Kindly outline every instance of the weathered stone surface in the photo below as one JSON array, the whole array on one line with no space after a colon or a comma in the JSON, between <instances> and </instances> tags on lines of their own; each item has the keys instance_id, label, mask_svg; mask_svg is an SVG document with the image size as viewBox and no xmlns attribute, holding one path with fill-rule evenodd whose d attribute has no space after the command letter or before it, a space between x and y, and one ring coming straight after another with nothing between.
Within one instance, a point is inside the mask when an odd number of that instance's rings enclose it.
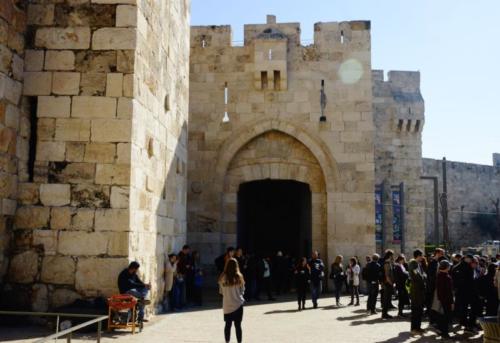
<instances>
[{"instance_id":1,"label":"weathered stone surface","mask_svg":"<svg viewBox=\"0 0 500 343\"><path fill-rule=\"evenodd\" d=\"M110 204L112 208L128 208L129 206L129 188L127 187L112 186L111 191Z\"/></svg>"},{"instance_id":2,"label":"weathered stone surface","mask_svg":"<svg viewBox=\"0 0 500 343\"><path fill-rule=\"evenodd\" d=\"M52 117L57 118L70 116L71 98L69 97L61 96L57 97L53 96L38 96L37 117Z\"/></svg>"},{"instance_id":3,"label":"weathered stone surface","mask_svg":"<svg viewBox=\"0 0 500 343\"><path fill-rule=\"evenodd\" d=\"M24 65L26 71L40 71L43 69L44 61L44 51L42 50L32 50L30 49L25 51L25 61Z\"/></svg>"},{"instance_id":4,"label":"weathered stone surface","mask_svg":"<svg viewBox=\"0 0 500 343\"><path fill-rule=\"evenodd\" d=\"M109 207L109 203L110 191L109 186L82 184L80 185L74 185L72 189L72 205L79 207L99 207L104 208Z\"/></svg>"},{"instance_id":5,"label":"weathered stone surface","mask_svg":"<svg viewBox=\"0 0 500 343\"><path fill-rule=\"evenodd\" d=\"M34 230L33 233L33 243L32 241L33 246L38 248L42 250L45 256L55 255L57 251L57 231L51 230Z\"/></svg>"},{"instance_id":6,"label":"weathered stone surface","mask_svg":"<svg viewBox=\"0 0 500 343\"><path fill-rule=\"evenodd\" d=\"M55 284L73 284L75 279L75 272L76 264L74 260L70 257L48 256L43 258L41 276L41 281L46 283Z\"/></svg>"},{"instance_id":7,"label":"weathered stone surface","mask_svg":"<svg viewBox=\"0 0 500 343\"><path fill-rule=\"evenodd\" d=\"M87 162L92 162L111 163L114 161L116 152L116 144L98 143L91 143L86 145L84 161Z\"/></svg>"},{"instance_id":8,"label":"weathered stone surface","mask_svg":"<svg viewBox=\"0 0 500 343\"><path fill-rule=\"evenodd\" d=\"M122 96L123 88L123 74L119 73L109 73L107 75L106 92L106 96L111 97L120 97Z\"/></svg>"},{"instance_id":9,"label":"weathered stone surface","mask_svg":"<svg viewBox=\"0 0 500 343\"><path fill-rule=\"evenodd\" d=\"M27 17L27 23L31 25L52 25L54 20L54 4L48 4L44 5L40 4L31 4L28 6Z\"/></svg>"},{"instance_id":10,"label":"weathered stone surface","mask_svg":"<svg viewBox=\"0 0 500 343\"><path fill-rule=\"evenodd\" d=\"M134 72L134 68L135 58L134 50L118 50L117 53L117 69L119 72L126 73L132 73Z\"/></svg>"},{"instance_id":11,"label":"weathered stone surface","mask_svg":"<svg viewBox=\"0 0 500 343\"><path fill-rule=\"evenodd\" d=\"M121 119L96 119L92 121L92 134L91 138L93 142L112 142L116 143L121 142L130 142L131 138L131 120Z\"/></svg>"},{"instance_id":12,"label":"weathered stone surface","mask_svg":"<svg viewBox=\"0 0 500 343\"><path fill-rule=\"evenodd\" d=\"M60 254L74 256L92 256L105 254L107 250L107 237L104 233L98 232L68 231L61 231L59 235L58 251Z\"/></svg>"},{"instance_id":13,"label":"weathered stone surface","mask_svg":"<svg viewBox=\"0 0 500 343\"><path fill-rule=\"evenodd\" d=\"M65 157L65 142L44 142L42 141L37 143L37 148L36 157L37 161L64 161Z\"/></svg>"},{"instance_id":14,"label":"weathered stone surface","mask_svg":"<svg viewBox=\"0 0 500 343\"><path fill-rule=\"evenodd\" d=\"M71 116L77 118L75 117L84 118L112 118L116 116L117 101L115 98L105 97L99 97L80 96L72 98L72 107Z\"/></svg>"},{"instance_id":15,"label":"weathered stone surface","mask_svg":"<svg viewBox=\"0 0 500 343\"><path fill-rule=\"evenodd\" d=\"M90 41L91 33L89 27L69 27L67 28L41 28L37 30L35 38L35 45L41 48L61 50L70 49L88 49L90 46Z\"/></svg>"},{"instance_id":16,"label":"weathered stone surface","mask_svg":"<svg viewBox=\"0 0 500 343\"><path fill-rule=\"evenodd\" d=\"M9 271L9 279L11 282L22 283L30 283L34 282L38 272L38 255L34 250L30 250L14 255L11 259Z\"/></svg>"},{"instance_id":17,"label":"weathered stone surface","mask_svg":"<svg viewBox=\"0 0 500 343\"><path fill-rule=\"evenodd\" d=\"M23 205L33 205L38 203L39 201L39 187L37 184L31 183L19 183L18 186L17 198L19 202Z\"/></svg>"},{"instance_id":18,"label":"weathered stone surface","mask_svg":"<svg viewBox=\"0 0 500 343\"><path fill-rule=\"evenodd\" d=\"M80 88L82 96L101 96L105 94L106 80L106 73L83 73L81 79Z\"/></svg>"},{"instance_id":19,"label":"weathered stone surface","mask_svg":"<svg viewBox=\"0 0 500 343\"><path fill-rule=\"evenodd\" d=\"M50 302L51 309L52 308L56 308L71 304L76 300L81 298L81 297L77 292L63 288L59 288L61 289L57 289L51 293Z\"/></svg>"},{"instance_id":20,"label":"weathered stone surface","mask_svg":"<svg viewBox=\"0 0 500 343\"><path fill-rule=\"evenodd\" d=\"M93 34L92 41L92 50L119 50L134 49L136 45L136 32L135 28L104 28L96 30Z\"/></svg>"},{"instance_id":21,"label":"weathered stone surface","mask_svg":"<svg viewBox=\"0 0 500 343\"><path fill-rule=\"evenodd\" d=\"M40 199L42 204L46 206L62 206L67 205L71 202L70 193L70 184L41 184L40 187Z\"/></svg>"},{"instance_id":22,"label":"weathered stone surface","mask_svg":"<svg viewBox=\"0 0 500 343\"><path fill-rule=\"evenodd\" d=\"M94 179L95 175L95 165L91 163L79 163L57 162L51 162L49 165L48 175L51 182L58 183L67 183L76 184L80 183L85 184L92 183Z\"/></svg>"},{"instance_id":23,"label":"weathered stone surface","mask_svg":"<svg viewBox=\"0 0 500 343\"><path fill-rule=\"evenodd\" d=\"M56 26L68 27L79 26L102 27L113 26L115 21L115 6L105 5L89 5L88 2L83 2L78 6L71 6L71 4L65 4L63 3L56 5L55 18Z\"/></svg>"},{"instance_id":24,"label":"weathered stone surface","mask_svg":"<svg viewBox=\"0 0 500 343\"><path fill-rule=\"evenodd\" d=\"M83 73L109 73L117 68L117 51L99 51L99 52L88 50L86 51L80 51L76 53L76 61L75 59L76 70Z\"/></svg>"},{"instance_id":25,"label":"weathered stone surface","mask_svg":"<svg viewBox=\"0 0 500 343\"><path fill-rule=\"evenodd\" d=\"M32 306L32 311L37 312L46 312L48 309L48 289L47 285L43 284L35 284L32 288L31 300Z\"/></svg>"},{"instance_id":26,"label":"weathered stone surface","mask_svg":"<svg viewBox=\"0 0 500 343\"><path fill-rule=\"evenodd\" d=\"M76 288L78 291L93 292L96 294L109 296L118 292L116 282L119 272L128 265L128 260L125 258L80 258L77 265L76 282Z\"/></svg>"},{"instance_id":27,"label":"weathered stone surface","mask_svg":"<svg viewBox=\"0 0 500 343\"><path fill-rule=\"evenodd\" d=\"M95 231L130 231L129 222L129 210L125 209L97 209L95 215Z\"/></svg>"},{"instance_id":28,"label":"weathered stone surface","mask_svg":"<svg viewBox=\"0 0 500 343\"><path fill-rule=\"evenodd\" d=\"M52 78L52 73L48 72L24 72L24 81L23 94L28 96L49 95L51 94Z\"/></svg>"},{"instance_id":29,"label":"weathered stone surface","mask_svg":"<svg viewBox=\"0 0 500 343\"><path fill-rule=\"evenodd\" d=\"M59 95L78 95L80 87L80 73L72 72L53 72L52 89L52 93Z\"/></svg>"},{"instance_id":30,"label":"weathered stone surface","mask_svg":"<svg viewBox=\"0 0 500 343\"><path fill-rule=\"evenodd\" d=\"M96 176L95 180L96 184L122 185L130 185L130 166L121 164L97 164L96 171Z\"/></svg>"},{"instance_id":31,"label":"weathered stone surface","mask_svg":"<svg viewBox=\"0 0 500 343\"><path fill-rule=\"evenodd\" d=\"M75 52L68 50L59 51L55 50L48 50L45 55L45 70L73 70L75 67Z\"/></svg>"},{"instance_id":32,"label":"weathered stone surface","mask_svg":"<svg viewBox=\"0 0 500 343\"><path fill-rule=\"evenodd\" d=\"M119 27L133 27L137 26L137 6L120 5L116 7L116 26Z\"/></svg>"},{"instance_id":33,"label":"weathered stone surface","mask_svg":"<svg viewBox=\"0 0 500 343\"><path fill-rule=\"evenodd\" d=\"M31 206L23 206L18 208L15 219L15 224L16 228L23 229L28 229L47 228L49 220L50 214L50 208L45 207Z\"/></svg>"},{"instance_id":34,"label":"weathered stone surface","mask_svg":"<svg viewBox=\"0 0 500 343\"><path fill-rule=\"evenodd\" d=\"M54 140L59 141L68 141L79 142L77 141L85 142L89 141L90 137L90 120L84 119L69 119L57 118L55 125L55 135Z\"/></svg>"}]
</instances>

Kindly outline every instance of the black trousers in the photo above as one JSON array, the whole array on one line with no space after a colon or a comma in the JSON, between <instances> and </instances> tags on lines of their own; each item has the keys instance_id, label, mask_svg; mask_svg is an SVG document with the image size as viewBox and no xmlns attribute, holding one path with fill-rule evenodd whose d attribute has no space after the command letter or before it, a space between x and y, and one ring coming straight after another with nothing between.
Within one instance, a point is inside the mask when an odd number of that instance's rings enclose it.
<instances>
[{"instance_id":1,"label":"black trousers","mask_svg":"<svg viewBox=\"0 0 500 343\"><path fill-rule=\"evenodd\" d=\"M230 341L231 331L233 321L234 323L238 343L242 342L242 331L241 324L243 316L243 307L242 305L239 309L227 315L224 315L225 325L224 331L225 341L228 342Z\"/></svg>"},{"instance_id":2,"label":"black trousers","mask_svg":"<svg viewBox=\"0 0 500 343\"><path fill-rule=\"evenodd\" d=\"M259 298L260 294L262 291L263 290L265 291L268 298L268 299L272 299L272 285L270 276L265 278L262 278L259 283L259 289L257 294L257 298Z\"/></svg>"},{"instance_id":3,"label":"black trousers","mask_svg":"<svg viewBox=\"0 0 500 343\"><path fill-rule=\"evenodd\" d=\"M391 307L391 303L392 297L394 290L393 286L385 284L384 284L383 288L382 303L382 315L387 315L390 307Z\"/></svg>"},{"instance_id":4,"label":"black trousers","mask_svg":"<svg viewBox=\"0 0 500 343\"><path fill-rule=\"evenodd\" d=\"M372 311L370 312L375 312L377 299L379 291L379 286L377 282L373 283L369 283L368 286L368 292L367 310Z\"/></svg>"},{"instance_id":5,"label":"black trousers","mask_svg":"<svg viewBox=\"0 0 500 343\"><path fill-rule=\"evenodd\" d=\"M424 304L413 304L412 302L411 309L411 330L420 330L421 328L422 319L424 310Z\"/></svg>"},{"instance_id":6,"label":"black trousers","mask_svg":"<svg viewBox=\"0 0 500 343\"><path fill-rule=\"evenodd\" d=\"M449 333L449 327L452 320L452 315L451 306L443 306L444 313L443 314L439 314L437 315L437 319L438 327L441 332L441 335L448 335Z\"/></svg>"},{"instance_id":7,"label":"black trousers","mask_svg":"<svg viewBox=\"0 0 500 343\"><path fill-rule=\"evenodd\" d=\"M298 305L304 307L306 299L306 293L307 287L302 285L301 286L297 286L297 297Z\"/></svg>"}]
</instances>

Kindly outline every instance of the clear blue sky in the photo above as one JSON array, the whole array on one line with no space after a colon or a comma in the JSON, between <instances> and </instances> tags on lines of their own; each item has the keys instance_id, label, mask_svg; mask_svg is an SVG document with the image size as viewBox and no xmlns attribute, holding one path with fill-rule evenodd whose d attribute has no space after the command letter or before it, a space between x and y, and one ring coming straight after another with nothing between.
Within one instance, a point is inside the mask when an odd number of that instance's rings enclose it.
<instances>
[{"instance_id":1,"label":"clear blue sky","mask_svg":"<svg viewBox=\"0 0 500 343\"><path fill-rule=\"evenodd\" d=\"M245 23L264 23L266 14L276 14L278 22L301 22L302 41L313 38L313 23L321 21L368 20L372 21L372 64L374 69L395 70L419 70L421 74L421 88L426 104L426 120L423 137L423 157L440 158L444 156L451 160L492 165L492 152L500 152L500 0L422 0L414 1L392 0L245 0L192 0L192 25L229 24L233 29L233 40L241 42Z\"/></svg>"}]
</instances>

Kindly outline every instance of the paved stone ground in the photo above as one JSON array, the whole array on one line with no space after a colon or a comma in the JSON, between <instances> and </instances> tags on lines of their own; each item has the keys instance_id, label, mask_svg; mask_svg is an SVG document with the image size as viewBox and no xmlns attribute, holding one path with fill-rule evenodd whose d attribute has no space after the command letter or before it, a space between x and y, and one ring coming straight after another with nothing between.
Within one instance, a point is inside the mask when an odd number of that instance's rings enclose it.
<instances>
[{"instance_id":1,"label":"paved stone ground","mask_svg":"<svg viewBox=\"0 0 500 343\"><path fill-rule=\"evenodd\" d=\"M364 310L365 302L359 307L347 307L337 308L333 306L333 298L321 298L320 308L297 312L296 303L290 300L268 303L251 303L245 307L243 327L244 342L261 343L302 343L306 342L317 343L329 342L344 343L385 343L408 342L423 343L440 341L431 330L422 337L410 337L409 332L410 323L406 320L382 321L379 315L373 316L366 315ZM150 343L177 342L200 343L224 343L222 312L218 304L212 303L202 309L158 316L148 323L143 332L135 335L123 332L105 333L103 343L120 343L145 342ZM0 342L33 342L38 333L32 330L23 330L25 336L21 337L18 330L10 330L0 327ZM453 341L478 343L482 341L480 335L475 336L465 335L460 330ZM95 336L79 336L72 342L95 342ZM233 331L232 342L236 342Z\"/></svg>"}]
</instances>

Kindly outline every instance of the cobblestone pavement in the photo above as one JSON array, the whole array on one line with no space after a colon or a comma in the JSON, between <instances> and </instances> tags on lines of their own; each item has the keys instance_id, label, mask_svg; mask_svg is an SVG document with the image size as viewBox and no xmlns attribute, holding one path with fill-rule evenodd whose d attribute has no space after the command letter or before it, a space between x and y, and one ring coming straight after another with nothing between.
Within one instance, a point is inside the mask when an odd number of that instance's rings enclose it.
<instances>
[{"instance_id":1,"label":"cobblestone pavement","mask_svg":"<svg viewBox=\"0 0 500 343\"><path fill-rule=\"evenodd\" d=\"M301 312L297 312L296 303L291 300L266 303L249 303L244 310L243 333L244 342L261 343L303 343L307 342L316 343L330 342L341 343L369 343L385 343L408 342L422 343L439 341L434 332L428 331L423 337L411 337L409 333L409 321L396 319L388 321L382 321L379 315L368 316L363 309L366 305L362 300L361 307L349 307L335 308L333 298L322 298L318 309L307 309ZM130 343L134 342L161 343L166 342L215 343L224 342L222 312L219 306L213 304L204 308L178 313L157 316L147 325L142 333L133 335L123 332L106 333L102 342L107 343ZM35 339L21 339L4 328L0 328L0 341L15 342L33 342ZM473 336L465 335L459 330L452 342L468 342L477 343L482 341L480 335ZM72 342L95 342L95 337L89 336L80 336ZM232 342L236 342L233 329Z\"/></svg>"}]
</instances>

